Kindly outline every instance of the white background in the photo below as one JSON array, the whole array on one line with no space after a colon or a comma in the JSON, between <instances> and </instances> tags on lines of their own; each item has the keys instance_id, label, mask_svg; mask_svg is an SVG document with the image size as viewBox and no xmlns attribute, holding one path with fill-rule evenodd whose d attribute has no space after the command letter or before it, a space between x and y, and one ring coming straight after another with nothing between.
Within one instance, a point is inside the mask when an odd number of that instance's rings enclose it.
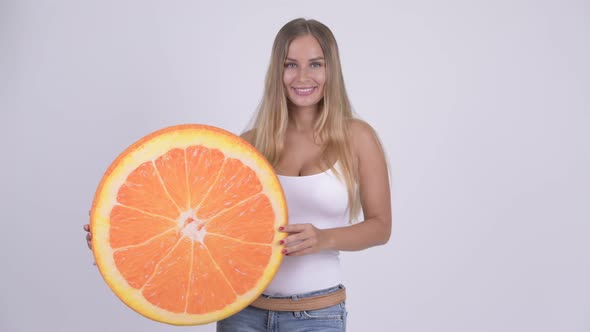
<instances>
[{"instance_id":1,"label":"white background","mask_svg":"<svg viewBox=\"0 0 590 332\"><path fill-rule=\"evenodd\" d=\"M590 7L587 1L270 1L0 1L0 75L1 145L0 331L214 331L214 325L179 328L151 321L135 313L116 298L95 268L82 231L97 183L112 160L128 145L151 131L177 123L206 123L238 133L245 129L260 99L273 38L283 23L300 16L318 19L331 27L339 43L345 79L355 111L376 128L388 153L392 176L393 233L388 245L342 255L348 290L349 331L457 332L488 331L590 331L590 175Z\"/></svg>"}]
</instances>

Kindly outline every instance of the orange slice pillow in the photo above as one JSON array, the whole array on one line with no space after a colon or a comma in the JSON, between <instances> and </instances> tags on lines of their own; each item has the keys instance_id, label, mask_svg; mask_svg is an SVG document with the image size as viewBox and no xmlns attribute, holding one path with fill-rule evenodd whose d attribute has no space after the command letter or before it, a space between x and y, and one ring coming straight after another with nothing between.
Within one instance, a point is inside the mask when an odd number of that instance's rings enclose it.
<instances>
[{"instance_id":1,"label":"orange slice pillow","mask_svg":"<svg viewBox=\"0 0 590 332\"><path fill-rule=\"evenodd\" d=\"M144 316L162 322L177 325L190 325L203 324L226 318L247 306L261 294L273 278L282 260L278 241L286 236L277 230L287 223L287 209L282 189L272 168L263 156L243 139L222 129L203 125L178 125L157 131L136 142L119 155L105 173L96 192L91 211L91 231L93 235L93 252L100 272L114 293L127 305Z\"/></svg>"}]
</instances>

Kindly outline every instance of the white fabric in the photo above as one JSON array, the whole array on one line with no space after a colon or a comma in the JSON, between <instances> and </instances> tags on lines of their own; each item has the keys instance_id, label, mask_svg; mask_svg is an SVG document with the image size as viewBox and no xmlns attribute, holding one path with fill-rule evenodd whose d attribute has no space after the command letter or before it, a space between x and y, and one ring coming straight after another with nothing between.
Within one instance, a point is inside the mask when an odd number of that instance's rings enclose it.
<instances>
[{"instance_id":1,"label":"white fabric","mask_svg":"<svg viewBox=\"0 0 590 332\"><path fill-rule=\"evenodd\" d=\"M289 219L289 224L310 223L320 229L348 226L349 217L348 210L348 199L346 185L338 179L332 170L321 173L307 176L278 176L286 197ZM274 296L286 296L315 291L335 286L342 283L342 274L338 250L325 250L318 253L292 257L285 255L279 270L264 294ZM334 166L338 168L338 163Z\"/></svg>"}]
</instances>

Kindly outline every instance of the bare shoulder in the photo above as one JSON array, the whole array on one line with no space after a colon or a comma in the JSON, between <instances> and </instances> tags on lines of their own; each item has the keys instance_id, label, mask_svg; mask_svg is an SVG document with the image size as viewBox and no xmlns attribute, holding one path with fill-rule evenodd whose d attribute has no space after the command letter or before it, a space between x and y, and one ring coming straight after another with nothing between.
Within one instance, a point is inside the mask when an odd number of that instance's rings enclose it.
<instances>
[{"instance_id":1,"label":"bare shoulder","mask_svg":"<svg viewBox=\"0 0 590 332\"><path fill-rule=\"evenodd\" d=\"M368 152L373 151L373 153L382 151L381 143L376 132L370 124L365 121L358 119L351 119L349 122L349 132L352 146L355 153L358 157L362 156L364 152Z\"/></svg>"},{"instance_id":2,"label":"bare shoulder","mask_svg":"<svg viewBox=\"0 0 590 332\"><path fill-rule=\"evenodd\" d=\"M375 131L370 124L365 121L364 120L355 118L356 119L350 119L348 123L350 131L353 136L358 135L371 135L371 136L375 135Z\"/></svg>"},{"instance_id":3,"label":"bare shoulder","mask_svg":"<svg viewBox=\"0 0 590 332\"><path fill-rule=\"evenodd\" d=\"M255 139L254 129L250 129L240 134L241 139L242 138L251 144L254 145L254 137Z\"/></svg>"}]
</instances>

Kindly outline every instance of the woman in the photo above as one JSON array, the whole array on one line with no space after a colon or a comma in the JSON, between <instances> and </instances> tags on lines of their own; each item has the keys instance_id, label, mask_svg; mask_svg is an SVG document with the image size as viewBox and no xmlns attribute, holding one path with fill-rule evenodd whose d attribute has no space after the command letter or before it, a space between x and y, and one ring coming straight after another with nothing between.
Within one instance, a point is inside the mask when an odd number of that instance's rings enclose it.
<instances>
[{"instance_id":1,"label":"woman","mask_svg":"<svg viewBox=\"0 0 590 332\"><path fill-rule=\"evenodd\" d=\"M262 296L250 306L217 324L217 331L345 331L346 313L338 250L355 251L386 243L390 237L391 223L390 195L388 173L384 153L373 129L366 123L354 118L344 85L337 45L332 32L323 24L315 20L295 19L281 28L275 39L265 85L264 96L254 122L253 128L242 135L263 154L274 167L285 193L289 210L289 224L279 229L289 235L278 244L284 245L285 257L277 274ZM364 221L350 225L362 208Z\"/></svg>"},{"instance_id":2,"label":"woman","mask_svg":"<svg viewBox=\"0 0 590 332\"><path fill-rule=\"evenodd\" d=\"M242 311L218 323L218 331L261 331L265 330L296 331L345 331L346 311L340 294L330 306L314 310L293 306L295 310L283 311L273 309L288 310L290 305L285 299L295 299L297 303L310 298L328 299L335 293L343 294L338 250L355 251L387 243L391 228L391 211L388 173L384 154L376 135L369 125L354 118L344 85L336 40L330 30L323 24L314 20L296 19L284 25L275 38L262 101L252 129L241 136L256 147L274 167L285 193L289 210L289 224L281 230L289 234L283 241L285 258L277 274L260 299ZM365 221L349 225L362 209Z\"/></svg>"}]
</instances>

